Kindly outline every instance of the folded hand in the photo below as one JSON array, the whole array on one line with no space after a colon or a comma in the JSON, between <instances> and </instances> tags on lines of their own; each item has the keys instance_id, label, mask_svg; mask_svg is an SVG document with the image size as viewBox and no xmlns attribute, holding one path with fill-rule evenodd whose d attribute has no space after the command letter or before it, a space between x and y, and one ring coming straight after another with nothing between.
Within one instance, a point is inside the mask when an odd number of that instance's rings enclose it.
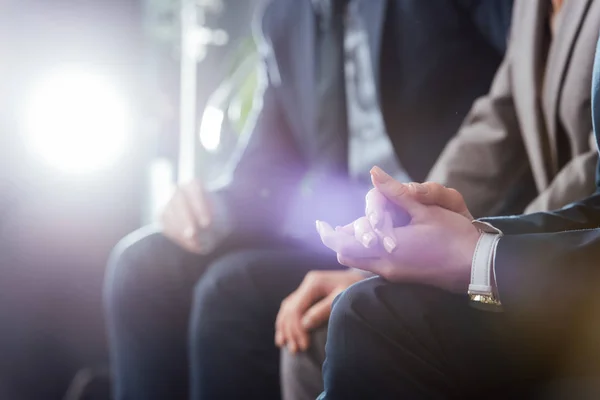
<instances>
[{"instance_id":1,"label":"folded hand","mask_svg":"<svg viewBox=\"0 0 600 400\"><path fill-rule=\"evenodd\" d=\"M305 351L309 345L309 331L324 325L327 321L331 312L332 303L336 296L351 285L365 278L365 274L352 270L344 270L342 271L312 271L307 274L298 289L291 293L281 304L276 321L275 343L279 347L287 346L290 352Z\"/></svg>"},{"instance_id":2,"label":"folded hand","mask_svg":"<svg viewBox=\"0 0 600 400\"><path fill-rule=\"evenodd\" d=\"M470 223L472 218L462 198L458 192L434 183L406 185L396 181L379 169L375 167L372 172L373 182L379 195L370 194L367 200L367 216L360 219L345 227L334 230L326 223L318 222L317 228L325 245L336 252L340 263L347 266L373 272L391 281L414 282L433 285L455 292L466 292L470 275L470 265L480 232ZM405 211L409 218L409 223L402 226L394 226L381 205L382 198ZM373 218L373 212L379 217Z\"/></svg>"}]
</instances>

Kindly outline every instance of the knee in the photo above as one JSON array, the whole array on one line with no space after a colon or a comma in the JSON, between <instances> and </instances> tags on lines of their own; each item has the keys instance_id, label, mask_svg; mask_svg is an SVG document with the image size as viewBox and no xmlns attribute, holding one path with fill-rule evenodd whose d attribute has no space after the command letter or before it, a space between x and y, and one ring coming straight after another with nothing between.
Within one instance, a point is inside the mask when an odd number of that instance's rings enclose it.
<instances>
[{"instance_id":1,"label":"knee","mask_svg":"<svg viewBox=\"0 0 600 400\"><path fill-rule=\"evenodd\" d=\"M351 321L357 322L362 321L367 322L372 314L372 312L378 305L377 291L388 283L381 278L375 277L357 283L351 286L339 295L333 303L329 324L330 335L335 336L338 331Z\"/></svg>"},{"instance_id":2,"label":"knee","mask_svg":"<svg viewBox=\"0 0 600 400\"><path fill-rule=\"evenodd\" d=\"M165 248L175 246L156 230L150 227L145 227L133 232L121 240L114 248L109 257L104 286L104 300L107 307L121 303L132 297L144 286L152 282L160 283L158 275L164 267L158 257L165 252ZM168 250L167 254L174 254Z\"/></svg>"},{"instance_id":3,"label":"knee","mask_svg":"<svg viewBox=\"0 0 600 400\"><path fill-rule=\"evenodd\" d=\"M342 293L334 303L329 323L328 355L336 350L335 346L352 341L355 349L359 350L360 344L375 341L401 328L405 324L413 324L422 320L424 316L434 313L448 296L443 296L441 291L435 288L412 284L394 284L377 277L354 284Z\"/></svg>"},{"instance_id":4,"label":"knee","mask_svg":"<svg viewBox=\"0 0 600 400\"><path fill-rule=\"evenodd\" d=\"M235 318L236 313L239 317L239 310L255 300L250 292L252 276L250 272L256 262L251 255L244 252L228 253L217 259L209 265L204 275L197 283L194 289L193 306L193 318L192 323L195 329L202 327L209 328L219 320Z\"/></svg>"}]
</instances>

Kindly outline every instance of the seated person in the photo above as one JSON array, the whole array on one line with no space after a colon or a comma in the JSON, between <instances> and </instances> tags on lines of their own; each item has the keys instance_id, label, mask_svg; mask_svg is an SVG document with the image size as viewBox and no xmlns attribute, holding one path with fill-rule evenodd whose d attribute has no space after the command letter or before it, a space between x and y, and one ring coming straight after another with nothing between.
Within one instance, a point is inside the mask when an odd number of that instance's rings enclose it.
<instances>
[{"instance_id":1,"label":"seated person","mask_svg":"<svg viewBox=\"0 0 600 400\"><path fill-rule=\"evenodd\" d=\"M590 102L589 83L591 79L594 49L600 28L600 0L570 1L524 0L515 2L509 47L502 65L497 73L489 94L476 102L457 135L447 146L427 178L460 191L474 216L482 216L551 210L590 195L595 189L594 174L598 156L593 142L592 125L589 114ZM285 372L291 371L289 381L308 386L298 375L318 372L325 355L323 345L327 331L323 329L314 334L313 340L322 345L304 354L293 356L288 352L283 353ZM290 302L301 293L310 292L308 285L318 286L314 281L305 283L291 298ZM287 310L282 308L279 319L285 321L285 314ZM282 331L291 329L283 326Z\"/></svg>"},{"instance_id":2,"label":"seated person","mask_svg":"<svg viewBox=\"0 0 600 400\"><path fill-rule=\"evenodd\" d=\"M119 244L112 255L106 282L105 298L116 399L241 399L245 398L280 399L279 350L274 343L276 317L283 299L297 289L305 276L323 278L322 274L306 272L324 270L331 286L324 289L326 299L311 311L310 324L302 325L300 319L317 298L305 303L287 302L286 330L278 335L277 344L287 346L292 352L305 350L309 344L308 330L326 321L334 294L365 276L341 267L331 253L323 250L314 231L314 220L337 213L340 223L363 213L362 196L369 186L367 169L375 163L384 163L399 179L423 180L469 110L475 98L486 93L504 52L507 24L495 9L510 9L511 2L446 0L358 0L344 1L274 0L267 4L262 21L259 47L264 57L266 72L253 133L242 137L248 141L230 181L220 187L208 187L197 181L179 188L164 211L161 230L146 228L129 236ZM345 201L348 193L356 193L354 205Z\"/></svg>"},{"instance_id":3,"label":"seated person","mask_svg":"<svg viewBox=\"0 0 600 400\"><path fill-rule=\"evenodd\" d=\"M600 295L598 284L600 280L600 167L598 163L596 194L554 212L541 212L520 216L488 218L474 221L460 193L433 183L403 185L376 167L372 171L376 191L369 193L367 212L383 213L381 197L410 215L410 224L389 229L372 228L367 218L334 231L326 222L318 224L323 243L335 251L342 264L381 275L355 285L343 292L334 305L330 321L324 372L325 389L319 399L332 400L407 398L411 399L452 398L600 399ZM592 109L596 140L600 143L600 44L598 40L592 92ZM358 240L366 233L378 233L368 248ZM390 236L397 247L387 252L380 242Z\"/></svg>"}]
</instances>

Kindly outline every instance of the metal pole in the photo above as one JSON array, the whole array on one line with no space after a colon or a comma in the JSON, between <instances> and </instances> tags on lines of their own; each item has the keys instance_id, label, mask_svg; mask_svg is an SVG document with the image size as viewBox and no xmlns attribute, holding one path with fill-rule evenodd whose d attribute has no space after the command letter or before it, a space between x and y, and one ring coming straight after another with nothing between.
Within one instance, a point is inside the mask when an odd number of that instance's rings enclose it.
<instances>
[{"instance_id":1,"label":"metal pole","mask_svg":"<svg viewBox=\"0 0 600 400\"><path fill-rule=\"evenodd\" d=\"M193 33L197 29L198 19L198 11L196 0L181 0L181 45L180 80L180 129L178 175L178 183L190 182L195 176L196 138L197 104L197 51Z\"/></svg>"}]
</instances>

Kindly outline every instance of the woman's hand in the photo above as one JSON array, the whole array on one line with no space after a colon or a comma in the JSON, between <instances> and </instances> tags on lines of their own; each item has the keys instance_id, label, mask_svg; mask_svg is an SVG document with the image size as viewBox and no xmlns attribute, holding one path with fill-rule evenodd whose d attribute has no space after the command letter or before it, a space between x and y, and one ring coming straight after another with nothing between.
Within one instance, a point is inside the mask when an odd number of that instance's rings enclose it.
<instances>
[{"instance_id":1,"label":"woman's hand","mask_svg":"<svg viewBox=\"0 0 600 400\"><path fill-rule=\"evenodd\" d=\"M310 331L327 323L330 314L333 301L336 296L351 285L361 280L365 279L365 275L356 270L345 270L341 271L309 271L300 286L282 302L276 321L276 327L275 342L278 347L286 346L291 353L308 350L309 345Z\"/></svg>"}]
</instances>

